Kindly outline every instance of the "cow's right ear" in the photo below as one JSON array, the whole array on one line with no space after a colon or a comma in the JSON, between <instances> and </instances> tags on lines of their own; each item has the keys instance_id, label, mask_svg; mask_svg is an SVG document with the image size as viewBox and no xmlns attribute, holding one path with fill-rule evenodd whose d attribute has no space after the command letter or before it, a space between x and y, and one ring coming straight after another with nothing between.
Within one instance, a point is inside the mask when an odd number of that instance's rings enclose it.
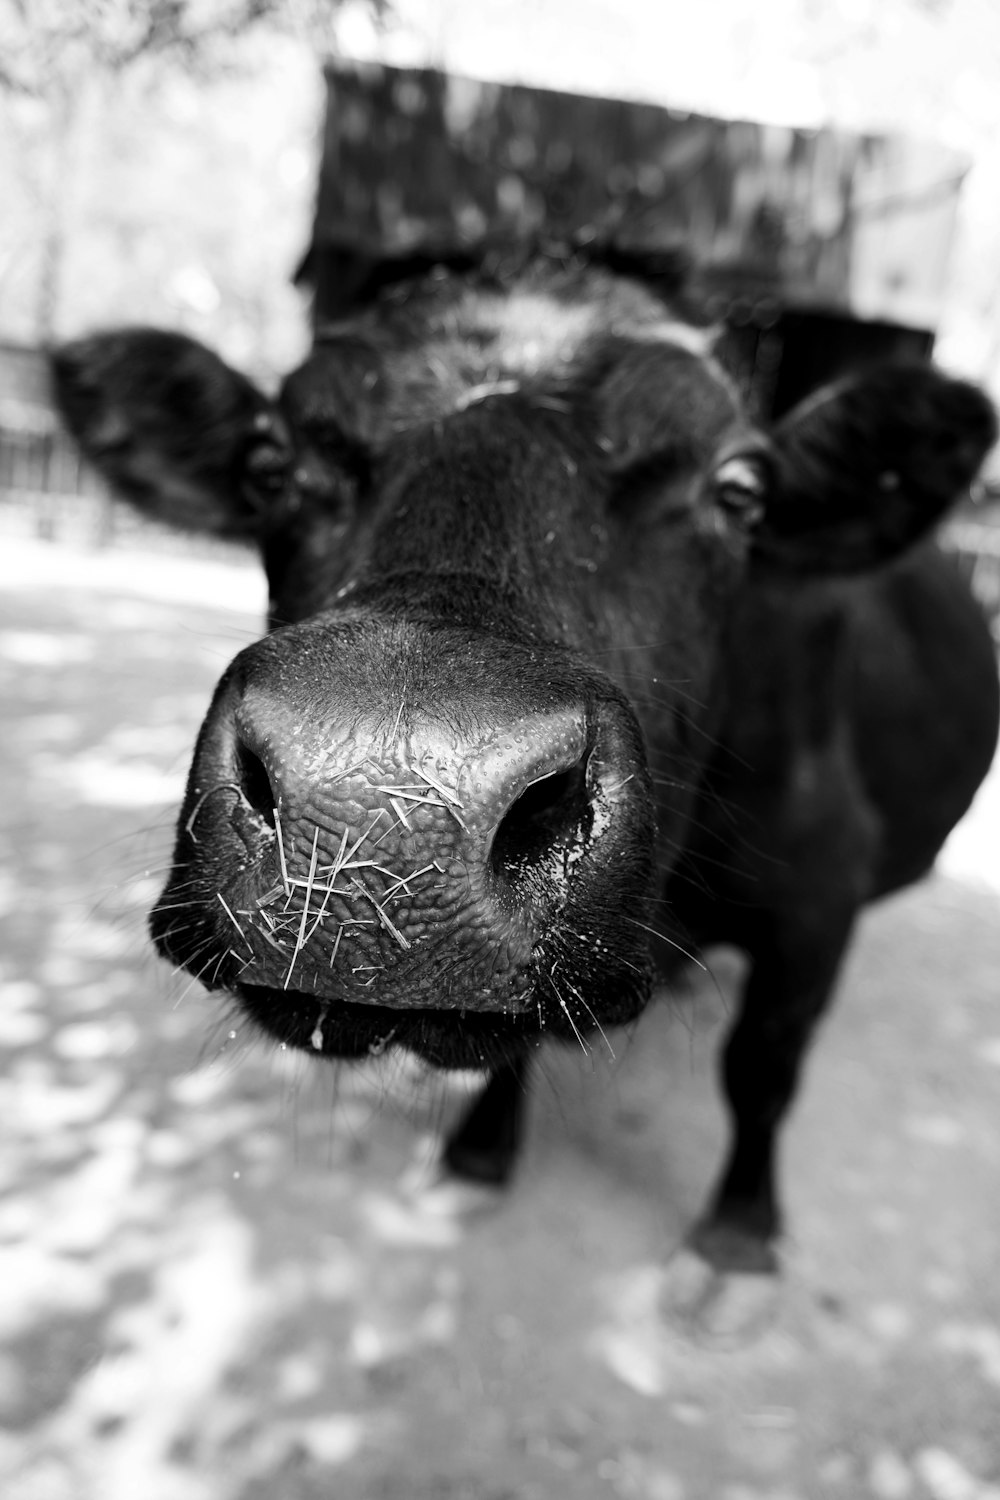
<instances>
[{"instance_id":1,"label":"cow's right ear","mask_svg":"<svg viewBox=\"0 0 1000 1500\"><path fill-rule=\"evenodd\" d=\"M889 363L851 374L814 394L783 418L770 436L768 472L754 501L758 515L753 534L754 556L764 564L802 576L851 574L886 565L929 533L970 488L985 457L997 439L997 418L992 403L980 389L924 364Z\"/></svg>"},{"instance_id":2,"label":"cow's right ear","mask_svg":"<svg viewBox=\"0 0 1000 1500\"><path fill-rule=\"evenodd\" d=\"M245 463L252 447L267 435L272 421L269 402L252 384L200 343L181 335L145 327L92 336L57 347L50 355L57 408L78 445L115 490L144 513L184 529L231 537L248 537L255 531L257 512L244 484Z\"/></svg>"}]
</instances>

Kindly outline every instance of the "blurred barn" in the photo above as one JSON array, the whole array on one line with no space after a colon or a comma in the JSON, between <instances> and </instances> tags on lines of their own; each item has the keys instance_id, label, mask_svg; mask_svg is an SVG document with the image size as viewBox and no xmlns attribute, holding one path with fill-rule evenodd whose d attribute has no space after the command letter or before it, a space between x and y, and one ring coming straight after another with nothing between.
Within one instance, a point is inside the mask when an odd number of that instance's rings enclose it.
<instances>
[{"instance_id":1,"label":"blurred barn","mask_svg":"<svg viewBox=\"0 0 1000 1500\"><path fill-rule=\"evenodd\" d=\"M776 416L811 389L846 367L888 355L927 356L940 316L965 158L932 143L830 130L802 130L704 117L647 104L475 81L430 70L338 63L327 68L328 103L313 239L298 276L312 291L315 327L362 300L380 261L438 254L454 262L503 254L504 247L539 240L599 253L655 282L675 276L678 247L691 251L699 267L693 288L705 317L726 327L725 356L761 416Z\"/></svg>"}]
</instances>

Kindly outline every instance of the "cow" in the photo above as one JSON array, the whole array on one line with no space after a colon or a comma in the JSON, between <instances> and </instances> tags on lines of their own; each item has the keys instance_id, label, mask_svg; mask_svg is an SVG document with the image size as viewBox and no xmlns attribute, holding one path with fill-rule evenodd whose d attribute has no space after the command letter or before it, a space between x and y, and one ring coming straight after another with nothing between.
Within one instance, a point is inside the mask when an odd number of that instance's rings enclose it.
<instances>
[{"instance_id":1,"label":"cow","mask_svg":"<svg viewBox=\"0 0 1000 1500\"><path fill-rule=\"evenodd\" d=\"M484 1084L443 1146L443 1172L496 1188L509 1180L522 1136L529 1062L544 1040L586 1041L640 1015L654 986L713 943L737 945L749 963L720 1067L731 1127L728 1155L685 1252L703 1270L702 1307L739 1277L774 1286L782 1221L775 1169L776 1136L864 905L925 875L988 770L997 740L1000 699L993 643L976 604L932 533L973 480L998 431L992 405L977 388L923 363L877 365L839 378L768 427L754 420L714 353L713 333L683 314L678 294L598 257L535 248L500 264L381 266L366 297L320 334L273 399L195 340L147 327L86 336L54 352L55 391L70 431L115 489L148 516L258 547L269 585L269 630L223 673L199 733L177 827L172 873L149 921L158 952L227 997L266 1036L324 1058L357 1059L399 1046L440 1069L481 1069Z\"/></svg>"}]
</instances>

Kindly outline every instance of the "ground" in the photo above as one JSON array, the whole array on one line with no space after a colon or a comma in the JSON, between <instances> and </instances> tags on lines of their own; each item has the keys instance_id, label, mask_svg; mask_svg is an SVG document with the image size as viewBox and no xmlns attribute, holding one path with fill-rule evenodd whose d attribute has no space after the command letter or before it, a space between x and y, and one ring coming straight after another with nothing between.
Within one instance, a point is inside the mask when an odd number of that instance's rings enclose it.
<instances>
[{"instance_id":1,"label":"ground","mask_svg":"<svg viewBox=\"0 0 1000 1500\"><path fill-rule=\"evenodd\" d=\"M4 1152L0 1164L0 1491L7 1500L856 1500L1000 1500L1000 996L1000 780L989 785L933 879L868 914L785 1138L784 1171L789 1219L784 1297L775 1323L748 1349L702 1347L672 1328L657 1307L665 1262L698 1211L719 1159L723 1129L712 1069L739 964L722 953L686 992L661 997L634 1031L594 1050L547 1054L521 1173L499 1209L472 1221L433 1211L425 1183L440 1128L465 1096L389 1058L353 1074L254 1044L210 996L162 966L148 950L142 915L157 889L194 730L224 662L258 630L263 588L250 566L74 551L8 537L0 543L0 689L4 705L2 822L12 855L0 879Z\"/></svg>"}]
</instances>

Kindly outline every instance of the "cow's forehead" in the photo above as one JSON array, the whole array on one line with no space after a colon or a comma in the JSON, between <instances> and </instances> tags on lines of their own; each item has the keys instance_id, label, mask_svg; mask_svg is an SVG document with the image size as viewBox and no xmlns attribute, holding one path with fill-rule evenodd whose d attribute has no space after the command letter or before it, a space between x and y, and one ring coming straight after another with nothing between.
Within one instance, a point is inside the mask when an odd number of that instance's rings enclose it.
<instances>
[{"instance_id":1,"label":"cow's forehead","mask_svg":"<svg viewBox=\"0 0 1000 1500\"><path fill-rule=\"evenodd\" d=\"M673 365L677 381L703 388L705 421L714 429L723 408L727 421L735 406L733 392L710 356L712 334L671 315L662 302L637 284L599 271L552 272L543 266L500 288L445 277L389 297L376 307L323 332L310 358L286 382L282 398L292 420L314 428L330 421L363 439L378 438L449 414L492 392L520 389L555 400L586 387L611 364L641 363L648 369L651 357ZM662 381L664 401L669 399L669 381Z\"/></svg>"},{"instance_id":2,"label":"cow's forehead","mask_svg":"<svg viewBox=\"0 0 1000 1500\"><path fill-rule=\"evenodd\" d=\"M439 335L463 343L471 332L486 345L488 353L526 376L553 374L576 367L594 340L604 337L671 343L699 357L709 354L710 334L669 316L661 304L633 284L598 277L585 282L555 281L538 285L529 281L505 291L491 290L465 295L455 306L451 319L444 319Z\"/></svg>"}]
</instances>

